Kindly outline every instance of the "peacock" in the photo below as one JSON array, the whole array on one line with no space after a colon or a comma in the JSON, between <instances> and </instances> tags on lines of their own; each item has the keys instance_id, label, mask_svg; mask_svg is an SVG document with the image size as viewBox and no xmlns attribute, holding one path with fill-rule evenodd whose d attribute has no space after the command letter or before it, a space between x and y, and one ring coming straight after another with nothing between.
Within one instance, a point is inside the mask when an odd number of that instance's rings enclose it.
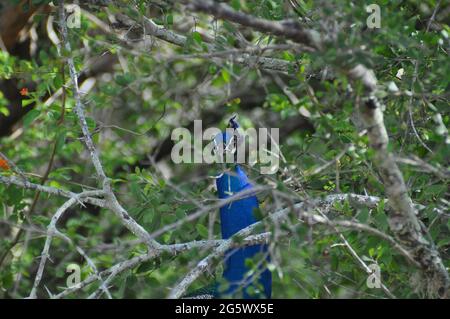
<instances>
[{"instance_id":1,"label":"peacock","mask_svg":"<svg viewBox=\"0 0 450 319\"><path fill-rule=\"evenodd\" d=\"M191 298L221 298L228 297L249 299L262 298L271 298L272 288L272 277L267 265L270 261L267 244L258 244L250 246L231 249L224 255L224 269L222 283L214 283L206 287L197 290L184 297ZM234 131L233 135L222 131L214 140L217 146L222 143L224 152L229 151L231 145L234 150L235 161L227 170L224 166L224 171L216 178L216 182L219 198L224 199L254 187L249 180L242 167L236 163L237 144L239 137L237 130L239 126L234 116L229 122L229 126ZM251 195L220 207L220 218L222 239L227 239L242 229L256 222L254 211L260 208L256 195ZM250 268L245 261L254 257L260 260L262 256L266 262L259 262L253 275L248 275Z\"/></svg>"}]
</instances>

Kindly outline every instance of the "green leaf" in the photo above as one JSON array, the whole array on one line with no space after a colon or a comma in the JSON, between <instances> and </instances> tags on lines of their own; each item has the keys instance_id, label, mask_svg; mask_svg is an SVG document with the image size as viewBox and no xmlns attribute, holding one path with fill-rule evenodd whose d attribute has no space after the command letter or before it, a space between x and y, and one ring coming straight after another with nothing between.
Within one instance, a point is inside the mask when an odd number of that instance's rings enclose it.
<instances>
[{"instance_id":1,"label":"green leaf","mask_svg":"<svg viewBox=\"0 0 450 319\"><path fill-rule=\"evenodd\" d=\"M232 8L237 11L239 11L241 7L240 0L232 0L231 3Z\"/></svg>"},{"instance_id":2,"label":"green leaf","mask_svg":"<svg viewBox=\"0 0 450 319\"><path fill-rule=\"evenodd\" d=\"M379 228L384 231L387 231L389 227L388 220L388 219L385 213L383 212L377 212L374 217L377 223Z\"/></svg>"},{"instance_id":3,"label":"green leaf","mask_svg":"<svg viewBox=\"0 0 450 319\"><path fill-rule=\"evenodd\" d=\"M199 234L202 238L206 238L208 237L208 233L209 233L207 228L202 224L197 224L196 227L196 229Z\"/></svg>"},{"instance_id":4,"label":"green leaf","mask_svg":"<svg viewBox=\"0 0 450 319\"><path fill-rule=\"evenodd\" d=\"M155 261L151 260L149 261L147 261L141 264L136 270L137 273L144 273L154 269L155 267Z\"/></svg>"},{"instance_id":5,"label":"green leaf","mask_svg":"<svg viewBox=\"0 0 450 319\"><path fill-rule=\"evenodd\" d=\"M25 107L35 102L35 100L33 99L23 99L22 102L22 107Z\"/></svg>"},{"instance_id":6,"label":"green leaf","mask_svg":"<svg viewBox=\"0 0 450 319\"><path fill-rule=\"evenodd\" d=\"M23 125L26 127L30 125L40 114L40 111L36 110L37 109L33 109L25 115L23 119Z\"/></svg>"},{"instance_id":7,"label":"green leaf","mask_svg":"<svg viewBox=\"0 0 450 319\"><path fill-rule=\"evenodd\" d=\"M163 213L166 213L172 211L172 208L167 204L163 204L159 206L158 210Z\"/></svg>"},{"instance_id":8,"label":"green leaf","mask_svg":"<svg viewBox=\"0 0 450 319\"><path fill-rule=\"evenodd\" d=\"M437 246L440 248L444 246L446 246L450 245L450 237L443 239L439 241L438 240Z\"/></svg>"},{"instance_id":9,"label":"green leaf","mask_svg":"<svg viewBox=\"0 0 450 319\"><path fill-rule=\"evenodd\" d=\"M200 44L200 46L203 42L203 41L202 37L200 33L196 31L193 31L192 33L192 37L196 43Z\"/></svg>"},{"instance_id":10,"label":"green leaf","mask_svg":"<svg viewBox=\"0 0 450 319\"><path fill-rule=\"evenodd\" d=\"M229 83L230 81L230 74L226 69L222 69L221 71L221 75L223 79L226 83Z\"/></svg>"},{"instance_id":11,"label":"green leaf","mask_svg":"<svg viewBox=\"0 0 450 319\"><path fill-rule=\"evenodd\" d=\"M122 86L126 86L133 82L135 80L135 76L133 74L129 73L123 73L125 74L120 74L115 77L115 79L116 83Z\"/></svg>"},{"instance_id":12,"label":"green leaf","mask_svg":"<svg viewBox=\"0 0 450 319\"><path fill-rule=\"evenodd\" d=\"M9 109L4 106L0 106L0 114L2 114L7 117L10 114Z\"/></svg>"},{"instance_id":13,"label":"green leaf","mask_svg":"<svg viewBox=\"0 0 450 319\"><path fill-rule=\"evenodd\" d=\"M56 151L57 153L61 152L62 149L65 143L66 131L62 131L57 134L56 145Z\"/></svg>"},{"instance_id":14,"label":"green leaf","mask_svg":"<svg viewBox=\"0 0 450 319\"><path fill-rule=\"evenodd\" d=\"M366 223L369 218L369 210L366 208L362 208L360 212L357 217L357 218L360 223Z\"/></svg>"},{"instance_id":15,"label":"green leaf","mask_svg":"<svg viewBox=\"0 0 450 319\"><path fill-rule=\"evenodd\" d=\"M173 25L173 15L169 14L168 16L167 14L166 21L168 25Z\"/></svg>"}]
</instances>

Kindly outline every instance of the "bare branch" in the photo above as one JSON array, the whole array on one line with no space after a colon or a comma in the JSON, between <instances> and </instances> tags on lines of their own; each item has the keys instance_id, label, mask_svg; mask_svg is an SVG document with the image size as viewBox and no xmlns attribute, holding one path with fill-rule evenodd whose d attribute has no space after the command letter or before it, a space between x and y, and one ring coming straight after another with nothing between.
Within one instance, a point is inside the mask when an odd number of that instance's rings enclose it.
<instances>
[{"instance_id":1,"label":"bare branch","mask_svg":"<svg viewBox=\"0 0 450 319\"><path fill-rule=\"evenodd\" d=\"M186 4L188 9L189 9L210 14L219 19L223 19L250 27L256 30L287 38L299 43L307 45L314 48L320 48L320 43L319 34L313 30L305 29L301 24L296 21L273 21L262 19L240 12L234 10L224 3L219 3L209 0L183 0L182 2Z\"/></svg>"},{"instance_id":2,"label":"bare branch","mask_svg":"<svg viewBox=\"0 0 450 319\"><path fill-rule=\"evenodd\" d=\"M450 169L445 169L438 167L436 167L428 163L420 158L416 156L410 156L409 158L399 157L395 158L396 162L409 165L418 167L421 171L428 172L435 175L444 181L449 179L450 177Z\"/></svg>"},{"instance_id":3,"label":"bare branch","mask_svg":"<svg viewBox=\"0 0 450 319\"><path fill-rule=\"evenodd\" d=\"M71 198L62 205L57 211L53 217L47 229L47 235L45 243L40 258L40 262L34 282L32 289L30 293L29 298L36 298L36 292L42 277L46 262L49 256L49 252L51 244L53 237L57 232L56 225L58 221L65 212L71 207L80 201L80 198L90 196L97 196L102 194L102 191L87 191Z\"/></svg>"},{"instance_id":4,"label":"bare branch","mask_svg":"<svg viewBox=\"0 0 450 319\"><path fill-rule=\"evenodd\" d=\"M107 180L96 149L89 131L84 111L84 106L81 100L81 97L78 85L78 77L74 63L73 58L69 56L66 58L73 86L73 93L75 101L75 112L79 120L83 135L85 144L89 152L96 171L102 186ZM69 54L71 51L71 46L68 38L68 34L64 5L64 1L61 0L59 6L59 21L61 30L63 46Z\"/></svg>"},{"instance_id":5,"label":"bare branch","mask_svg":"<svg viewBox=\"0 0 450 319\"><path fill-rule=\"evenodd\" d=\"M235 50L226 53L235 56L235 62L251 67L257 67L274 71L285 72L297 68L297 66L291 62L280 59L262 56L253 55L245 52L237 55ZM181 47L185 47L187 39L186 36L178 34L172 31L156 25L152 20L143 16L145 32L150 35L167 42ZM225 54L222 52L216 52L214 46L208 43L204 43L208 49L209 53L204 56L214 59L216 59ZM312 50L309 48L303 48L306 50ZM256 51L256 49L250 49L250 51ZM200 55L196 55L195 57L203 57ZM295 44L291 45L295 47Z\"/></svg>"},{"instance_id":6,"label":"bare branch","mask_svg":"<svg viewBox=\"0 0 450 319\"><path fill-rule=\"evenodd\" d=\"M6 185L10 185L12 184L26 189L35 190L46 193L60 196L64 197L71 198L78 196L79 194L61 189L42 185L33 183L28 181L29 180L24 180L15 176L0 176L0 182ZM80 198L81 202L85 202L101 207L105 207L105 201L101 199L90 197Z\"/></svg>"},{"instance_id":7,"label":"bare branch","mask_svg":"<svg viewBox=\"0 0 450 319\"><path fill-rule=\"evenodd\" d=\"M75 108L75 112L79 120L83 135L85 144L90 154L91 159L99 178L107 199L107 207L111 209L120 219L123 225L138 237L142 239L152 250L160 246L160 244L153 240L146 230L133 219L123 207L119 203L111 188L109 180L106 176L101 163L88 128L84 111L84 106L81 100L81 96L78 88L77 75L73 59L70 55L67 59L66 57L70 72L70 76L74 87L74 98L76 103ZM62 42L66 51L71 54L71 46L68 37L68 33L64 8L64 1L60 0L59 5L59 18L62 36Z\"/></svg>"}]
</instances>

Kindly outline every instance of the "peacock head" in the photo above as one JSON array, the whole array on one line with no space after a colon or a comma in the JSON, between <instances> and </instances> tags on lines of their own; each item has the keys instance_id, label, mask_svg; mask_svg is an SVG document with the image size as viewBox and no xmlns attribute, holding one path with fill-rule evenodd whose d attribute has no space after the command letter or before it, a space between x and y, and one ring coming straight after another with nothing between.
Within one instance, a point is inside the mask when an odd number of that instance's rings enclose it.
<instances>
[{"instance_id":1,"label":"peacock head","mask_svg":"<svg viewBox=\"0 0 450 319\"><path fill-rule=\"evenodd\" d=\"M219 158L219 162L224 164L226 166L231 164L232 165L236 164L237 160L237 156L238 146L240 142L240 136L238 132L239 125L236 120L237 115L235 115L229 120L227 129L214 137L213 141L215 146L214 147L214 151L215 155Z\"/></svg>"}]
</instances>

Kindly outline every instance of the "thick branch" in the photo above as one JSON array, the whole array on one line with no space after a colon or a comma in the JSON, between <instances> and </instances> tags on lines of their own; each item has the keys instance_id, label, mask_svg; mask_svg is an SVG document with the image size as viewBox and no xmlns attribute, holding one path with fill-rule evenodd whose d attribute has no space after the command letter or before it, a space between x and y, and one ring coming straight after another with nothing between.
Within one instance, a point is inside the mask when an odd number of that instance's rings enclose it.
<instances>
[{"instance_id":1,"label":"thick branch","mask_svg":"<svg viewBox=\"0 0 450 319\"><path fill-rule=\"evenodd\" d=\"M299 23L295 21L273 21L262 19L234 10L224 3L218 3L214 1L206 0L183 0L182 2L186 4L189 9L213 15L216 18L228 20L254 29L263 32L267 32L272 34L290 39L298 43L301 43L316 48L320 48L320 42L318 38L318 34L312 30L306 29Z\"/></svg>"},{"instance_id":2,"label":"thick branch","mask_svg":"<svg viewBox=\"0 0 450 319\"><path fill-rule=\"evenodd\" d=\"M430 296L436 296L447 297L450 281L448 273L435 246L417 217L416 209L410 197L401 172L396 163L394 155L388 150L389 138L384 124L382 107L375 96L377 81L373 72L362 65L358 65L348 73L352 79L361 81L366 91L363 104L360 108L359 112L366 126L370 145L374 151L374 156L373 160L378 169L385 187L386 194L389 199L390 210L389 219L390 228L403 245L409 250L413 257L419 264L427 279L427 289Z\"/></svg>"}]
</instances>

